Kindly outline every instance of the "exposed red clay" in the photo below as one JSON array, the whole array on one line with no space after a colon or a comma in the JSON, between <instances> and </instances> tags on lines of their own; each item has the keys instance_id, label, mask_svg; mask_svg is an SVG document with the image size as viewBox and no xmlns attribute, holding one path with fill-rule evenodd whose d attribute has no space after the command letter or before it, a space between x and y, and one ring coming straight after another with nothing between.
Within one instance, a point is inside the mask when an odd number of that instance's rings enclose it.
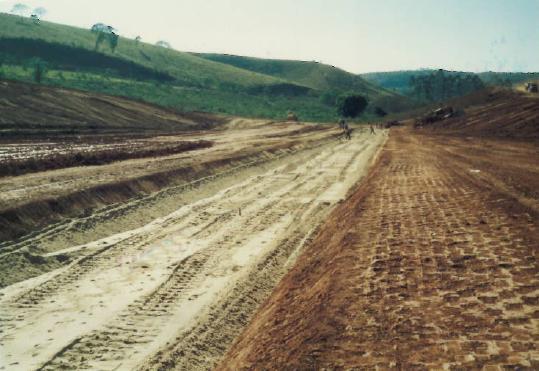
<instances>
[{"instance_id":1,"label":"exposed red clay","mask_svg":"<svg viewBox=\"0 0 539 371\"><path fill-rule=\"evenodd\" d=\"M455 369L500 369L539 369L539 266L537 260L539 241L536 185L539 180L537 146L531 142L525 145L502 140L485 142L438 136L418 135L407 128L393 130L384 152L369 178L350 198L334 211L320 233L262 307L220 364L218 370L255 369L340 369L344 368Z\"/></svg>"}]
</instances>

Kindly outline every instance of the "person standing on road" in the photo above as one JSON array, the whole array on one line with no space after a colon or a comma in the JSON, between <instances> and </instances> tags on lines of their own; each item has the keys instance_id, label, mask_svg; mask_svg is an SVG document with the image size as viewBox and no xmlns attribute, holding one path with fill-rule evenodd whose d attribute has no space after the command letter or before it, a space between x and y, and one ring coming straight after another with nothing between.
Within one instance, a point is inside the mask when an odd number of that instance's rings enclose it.
<instances>
[{"instance_id":1,"label":"person standing on road","mask_svg":"<svg viewBox=\"0 0 539 371\"><path fill-rule=\"evenodd\" d=\"M343 130L344 132L345 139L350 140L351 140L351 130L346 122L344 122Z\"/></svg>"},{"instance_id":2,"label":"person standing on road","mask_svg":"<svg viewBox=\"0 0 539 371\"><path fill-rule=\"evenodd\" d=\"M342 120L339 120L339 126L342 132L342 134L341 138L347 139L347 128L348 126L345 120L344 119L340 119Z\"/></svg>"},{"instance_id":3,"label":"person standing on road","mask_svg":"<svg viewBox=\"0 0 539 371\"><path fill-rule=\"evenodd\" d=\"M372 125L371 123L370 128L371 135L374 135L375 133L375 131Z\"/></svg>"}]
</instances>

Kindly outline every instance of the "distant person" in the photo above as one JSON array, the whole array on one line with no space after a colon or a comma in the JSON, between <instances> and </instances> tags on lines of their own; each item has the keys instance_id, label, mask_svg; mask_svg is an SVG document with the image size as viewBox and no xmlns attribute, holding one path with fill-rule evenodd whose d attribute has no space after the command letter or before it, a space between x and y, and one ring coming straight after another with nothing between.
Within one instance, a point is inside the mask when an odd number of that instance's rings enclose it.
<instances>
[{"instance_id":1,"label":"distant person","mask_svg":"<svg viewBox=\"0 0 539 371\"><path fill-rule=\"evenodd\" d=\"M351 129L348 127L346 127L345 132L345 137L347 140L351 140L351 135L352 129Z\"/></svg>"},{"instance_id":2,"label":"distant person","mask_svg":"<svg viewBox=\"0 0 539 371\"><path fill-rule=\"evenodd\" d=\"M343 127L343 132L345 139L350 140L351 140L351 130L346 122L344 122Z\"/></svg>"},{"instance_id":3,"label":"distant person","mask_svg":"<svg viewBox=\"0 0 539 371\"><path fill-rule=\"evenodd\" d=\"M375 131L372 124L371 123L370 128L371 135L374 135L375 133Z\"/></svg>"}]
</instances>

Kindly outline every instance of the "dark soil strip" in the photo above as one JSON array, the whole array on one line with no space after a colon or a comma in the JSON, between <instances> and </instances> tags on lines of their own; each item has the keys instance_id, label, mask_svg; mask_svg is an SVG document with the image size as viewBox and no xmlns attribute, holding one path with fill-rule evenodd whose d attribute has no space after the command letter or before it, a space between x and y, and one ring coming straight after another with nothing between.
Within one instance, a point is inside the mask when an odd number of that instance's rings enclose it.
<instances>
[{"instance_id":1,"label":"dark soil strip","mask_svg":"<svg viewBox=\"0 0 539 371\"><path fill-rule=\"evenodd\" d=\"M165 156L204 148L210 148L214 143L210 141L200 140L196 141L181 142L171 145L159 148L146 148L141 150L131 149L121 151L115 150L108 150L90 153L83 152L57 155L49 157L35 159L35 158L20 160L12 160L0 165L0 177L5 176L13 176L42 171L51 170L70 167L83 166L102 165L124 160L151 157Z\"/></svg>"}]
</instances>

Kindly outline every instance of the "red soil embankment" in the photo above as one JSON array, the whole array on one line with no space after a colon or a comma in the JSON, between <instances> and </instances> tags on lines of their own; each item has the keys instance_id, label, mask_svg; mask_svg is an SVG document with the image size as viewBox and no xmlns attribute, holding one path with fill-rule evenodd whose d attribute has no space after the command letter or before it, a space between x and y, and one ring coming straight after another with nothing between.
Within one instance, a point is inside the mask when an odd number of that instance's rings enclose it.
<instances>
[{"instance_id":1,"label":"red soil embankment","mask_svg":"<svg viewBox=\"0 0 539 371\"><path fill-rule=\"evenodd\" d=\"M342 368L459 369L477 369L485 366L539 369L539 340L536 335L539 322L539 264L537 258L539 239L538 214L500 188L495 176L478 178L478 169L466 169L466 162L440 149L449 146L443 136L419 137L404 128L393 131L377 166L363 185L331 215L318 236L299 258L297 263L262 307L221 363L220 370L253 369L338 369ZM508 168L514 159L506 158Z\"/></svg>"},{"instance_id":2,"label":"red soil embankment","mask_svg":"<svg viewBox=\"0 0 539 371\"><path fill-rule=\"evenodd\" d=\"M465 114L451 119L444 120L425 126L426 130L431 130L438 133L468 136L494 137L539 140L539 97L530 96L525 94L509 91L493 91L483 97L484 103L474 105L465 109Z\"/></svg>"}]
</instances>

